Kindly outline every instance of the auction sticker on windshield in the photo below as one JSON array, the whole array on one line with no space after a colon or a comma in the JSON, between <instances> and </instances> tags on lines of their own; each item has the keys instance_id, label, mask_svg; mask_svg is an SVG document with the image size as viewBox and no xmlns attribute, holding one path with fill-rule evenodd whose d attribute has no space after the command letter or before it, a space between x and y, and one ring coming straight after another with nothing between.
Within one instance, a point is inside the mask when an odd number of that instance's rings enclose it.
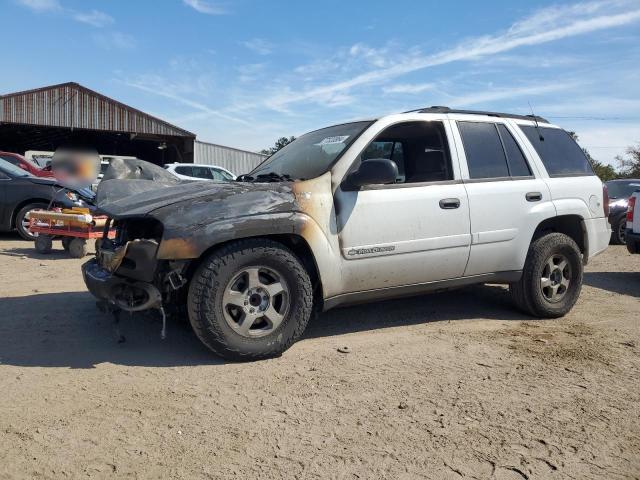
<instances>
[{"instance_id":1,"label":"auction sticker on windshield","mask_svg":"<svg viewBox=\"0 0 640 480\"><path fill-rule=\"evenodd\" d=\"M337 144L344 143L349 137L349 135L346 135L342 136L335 136L327 137L322 140L318 143L315 145L323 146L321 145Z\"/></svg>"}]
</instances>

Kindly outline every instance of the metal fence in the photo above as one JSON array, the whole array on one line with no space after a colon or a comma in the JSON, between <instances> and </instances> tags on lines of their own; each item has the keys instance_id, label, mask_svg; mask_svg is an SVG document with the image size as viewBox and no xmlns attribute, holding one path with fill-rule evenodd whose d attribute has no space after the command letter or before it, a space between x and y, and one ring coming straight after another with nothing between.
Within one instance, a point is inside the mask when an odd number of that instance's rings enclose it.
<instances>
[{"instance_id":1,"label":"metal fence","mask_svg":"<svg viewBox=\"0 0 640 480\"><path fill-rule=\"evenodd\" d=\"M194 147L194 163L199 164L214 165L223 167L237 175L247 173L252 170L268 157L262 154L232 148L205 142L196 141Z\"/></svg>"}]
</instances>

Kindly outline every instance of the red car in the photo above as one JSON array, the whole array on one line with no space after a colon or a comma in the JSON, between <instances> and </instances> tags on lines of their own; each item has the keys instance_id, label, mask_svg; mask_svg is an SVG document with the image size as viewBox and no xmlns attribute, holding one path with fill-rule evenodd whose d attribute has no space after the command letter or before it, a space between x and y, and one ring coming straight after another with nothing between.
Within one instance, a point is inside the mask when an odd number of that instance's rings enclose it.
<instances>
[{"instance_id":1,"label":"red car","mask_svg":"<svg viewBox=\"0 0 640 480\"><path fill-rule=\"evenodd\" d=\"M33 162L27 159L21 155L15 153L5 152L0 151L0 158L26 171L35 176L40 177L54 177L54 175L50 168L50 167L41 168Z\"/></svg>"}]
</instances>

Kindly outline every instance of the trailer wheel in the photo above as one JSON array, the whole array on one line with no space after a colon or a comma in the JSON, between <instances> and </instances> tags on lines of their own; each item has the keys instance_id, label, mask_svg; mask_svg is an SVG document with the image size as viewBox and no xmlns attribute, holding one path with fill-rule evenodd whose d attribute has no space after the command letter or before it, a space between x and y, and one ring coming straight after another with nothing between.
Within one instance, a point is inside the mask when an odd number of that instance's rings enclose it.
<instances>
[{"instance_id":1,"label":"trailer wheel","mask_svg":"<svg viewBox=\"0 0 640 480\"><path fill-rule=\"evenodd\" d=\"M72 240L72 238L68 237L63 237L61 241L63 247L66 252L69 252L70 248L70 244Z\"/></svg>"},{"instance_id":2,"label":"trailer wheel","mask_svg":"<svg viewBox=\"0 0 640 480\"><path fill-rule=\"evenodd\" d=\"M45 235L40 235L35 238L34 242L35 244L35 248L37 252L43 254L49 254L52 250L52 237Z\"/></svg>"},{"instance_id":3,"label":"trailer wheel","mask_svg":"<svg viewBox=\"0 0 640 480\"><path fill-rule=\"evenodd\" d=\"M86 240L79 238L73 238L69 245L69 252L72 257L77 258L83 258L87 253L87 247Z\"/></svg>"}]
</instances>

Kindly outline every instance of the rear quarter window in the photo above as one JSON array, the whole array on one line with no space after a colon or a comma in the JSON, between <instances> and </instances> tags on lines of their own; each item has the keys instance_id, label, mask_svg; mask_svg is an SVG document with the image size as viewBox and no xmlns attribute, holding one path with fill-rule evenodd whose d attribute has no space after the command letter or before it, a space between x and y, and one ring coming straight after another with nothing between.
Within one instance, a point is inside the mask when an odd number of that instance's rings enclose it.
<instances>
[{"instance_id":1,"label":"rear quarter window","mask_svg":"<svg viewBox=\"0 0 640 480\"><path fill-rule=\"evenodd\" d=\"M561 176L594 175L592 168L586 156L581 148L571 137L567 132L561 129L544 127L526 126L521 125L520 128L534 147L541 159L547 171L550 176Z\"/></svg>"}]
</instances>

